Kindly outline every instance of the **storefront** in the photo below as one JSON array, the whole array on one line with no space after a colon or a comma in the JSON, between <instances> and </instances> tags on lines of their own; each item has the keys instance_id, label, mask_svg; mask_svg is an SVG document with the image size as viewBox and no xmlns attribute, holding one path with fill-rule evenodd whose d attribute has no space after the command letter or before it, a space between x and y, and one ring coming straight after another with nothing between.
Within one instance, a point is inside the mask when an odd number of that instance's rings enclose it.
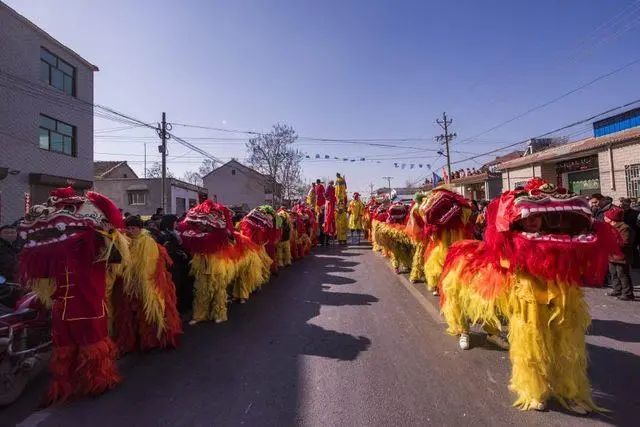
<instances>
[{"instance_id":1,"label":"storefront","mask_svg":"<svg viewBox=\"0 0 640 427\"><path fill-rule=\"evenodd\" d=\"M564 187L573 193L583 195L589 195L601 192L600 178L600 174L598 166L598 154L588 156L559 162L556 165L557 182L558 186Z\"/></svg>"}]
</instances>

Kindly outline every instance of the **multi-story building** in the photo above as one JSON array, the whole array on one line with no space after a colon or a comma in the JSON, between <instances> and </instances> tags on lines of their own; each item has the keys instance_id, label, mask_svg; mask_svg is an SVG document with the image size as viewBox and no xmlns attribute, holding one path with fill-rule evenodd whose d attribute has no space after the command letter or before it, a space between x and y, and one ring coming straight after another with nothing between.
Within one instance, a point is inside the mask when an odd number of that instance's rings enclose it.
<instances>
[{"instance_id":1,"label":"multi-story building","mask_svg":"<svg viewBox=\"0 0 640 427\"><path fill-rule=\"evenodd\" d=\"M94 189L110 198L120 208L125 212L135 215L147 216L155 213L156 209L162 206L162 178L138 178L137 174L129 166L126 161L95 161L94 166ZM165 208L165 213L181 215L191 206L203 201L207 198L207 189L173 178L167 178L165 191L167 204Z\"/></svg>"},{"instance_id":2,"label":"multi-story building","mask_svg":"<svg viewBox=\"0 0 640 427\"><path fill-rule=\"evenodd\" d=\"M210 197L215 199L219 203L230 206L244 206L250 209L265 204L271 204L273 205L281 203L281 197L282 187L279 183L274 183L271 178L252 169L235 160L231 160L215 169L211 172L203 177L203 185L208 191Z\"/></svg>"},{"instance_id":3,"label":"multi-story building","mask_svg":"<svg viewBox=\"0 0 640 427\"><path fill-rule=\"evenodd\" d=\"M71 186L81 191L92 187L93 167L93 74L99 69L0 1L0 224L11 222L21 217L30 204L43 202L51 189L62 186Z\"/></svg>"},{"instance_id":4,"label":"multi-story building","mask_svg":"<svg viewBox=\"0 0 640 427\"><path fill-rule=\"evenodd\" d=\"M503 187L508 190L525 184L531 177L540 177L578 194L588 195L598 193L610 196L616 200L621 197L640 198L640 109L635 109L593 123L594 135L580 140L552 147L542 151L530 153L522 157L501 163L497 166L502 172Z\"/></svg>"}]
</instances>

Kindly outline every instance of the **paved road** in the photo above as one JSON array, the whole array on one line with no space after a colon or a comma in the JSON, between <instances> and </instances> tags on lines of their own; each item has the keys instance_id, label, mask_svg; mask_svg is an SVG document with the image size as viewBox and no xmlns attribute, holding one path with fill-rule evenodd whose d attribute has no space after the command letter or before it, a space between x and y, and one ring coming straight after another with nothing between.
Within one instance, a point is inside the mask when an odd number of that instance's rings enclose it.
<instances>
[{"instance_id":1,"label":"paved road","mask_svg":"<svg viewBox=\"0 0 640 427\"><path fill-rule=\"evenodd\" d=\"M121 362L126 381L117 389L100 397L33 413L47 380L36 383L18 403L0 413L0 425L49 426L199 426L278 425L340 426L389 425L397 426L448 425L631 425L640 413L640 334L639 303L625 304L602 297L602 289L589 292L598 318L588 347L593 364L591 373L598 403L615 410L612 416L575 417L556 407L545 413L523 413L510 407L512 397L508 391L509 361L505 352L483 343L481 335L473 336L477 348L465 353L457 349L456 340L446 335L437 313L436 300L393 273L384 259L363 247L320 249L315 254L284 271L245 305L232 307L229 322L221 325L207 324L189 328L179 350L131 356ZM613 320L621 312L628 321Z\"/></svg>"}]
</instances>

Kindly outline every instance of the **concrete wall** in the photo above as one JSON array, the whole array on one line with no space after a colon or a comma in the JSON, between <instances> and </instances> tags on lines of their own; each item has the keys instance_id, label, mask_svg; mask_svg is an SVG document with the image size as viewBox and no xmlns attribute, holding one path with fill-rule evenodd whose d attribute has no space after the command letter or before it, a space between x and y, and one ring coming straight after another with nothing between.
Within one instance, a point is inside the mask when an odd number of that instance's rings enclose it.
<instances>
[{"instance_id":1,"label":"concrete wall","mask_svg":"<svg viewBox=\"0 0 640 427\"><path fill-rule=\"evenodd\" d=\"M93 180L93 109L89 104L93 104L93 71L41 33L20 20L0 3L0 110L0 166L19 171L18 175L10 175L0 182L0 216L3 223L11 222L24 215L24 194L31 192L29 173L41 173L89 181ZM39 118L41 113L76 126L77 157L73 157L39 149ZM41 45L76 68L76 91L77 99L39 81ZM10 79L7 75L18 76L21 80Z\"/></svg>"},{"instance_id":2,"label":"concrete wall","mask_svg":"<svg viewBox=\"0 0 640 427\"><path fill-rule=\"evenodd\" d=\"M171 186L170 190L171 192L171 213L178 215L180 215L186 211L189 207L190 200L195 201L197 204L198 198L198 192L190 189L187 189L175 186ZM181 198L185 200L184 209L177 202L177 198Z\"/></svg>"},{"instance_id":3,"label":"concrete wall","mask_svg":"<svg viewBox=\"0 0 640 427\"><path fill-rule=\"evenodd\" d=\"M499 177L494 179L490 179L485 182L485 189L487 200L492 200L492 199L500 196L502 192L503 185L503 181Z\"/></svg>"},{"instance_id":4,"label":"concrete wall","mask_svg":"<svg viewBox=\"0 0 640 427\"><path fill-rule=\"evenodd\" d=\"M208 190L209 197L213 199L214 195L217 196L217 202L226 205L239 205L246 204L251 208L264 204L266 199L271 199L271 195L265 195L264 181L250 173L233 167L228 165L223 165L204 177L203 182L204 187ZM235 170L235 176L231 171Z\"/></svg>"},{"instance_id":5,"label":"concrete wall","mask_svg":"<svg viewBox=\"0 0 640 427\"><path fill-rule=\"evenodd\" d=\"M133 215L151 215L155 213L156 209L161 206L161 179L106 179L104 180L96 180L94 183L94 190L103 194L110 198L115 204L125 212L129 212ZM145 184L147 188L146 204L142 205L130 205L128 198L128 189L132 186L140 186Z\"/></svg>"},{"instance_id":6,"label":"concrete wall","mask_svg":"<svg viewBox=\"0 0 640 427\"><path fill-rule=\"evenodd\" d=\"M625 166L636 164L640 164L640 140L622 145L612 147L613 164L614 166L612 181L611 174L611 169L609 161L609 150L607 149L598 153L598 160L600 175L600 182L601 192L605 195L613 197L616 202L621 197L629 197L627 189L625 170Z\"/></svg>"}]
</instances>

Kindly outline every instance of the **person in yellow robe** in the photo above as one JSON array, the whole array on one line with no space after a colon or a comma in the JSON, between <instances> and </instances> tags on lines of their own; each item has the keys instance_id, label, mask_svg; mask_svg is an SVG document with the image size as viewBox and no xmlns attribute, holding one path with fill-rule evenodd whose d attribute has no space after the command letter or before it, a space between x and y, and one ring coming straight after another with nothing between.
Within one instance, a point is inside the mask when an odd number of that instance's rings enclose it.
<instances>
[{"instance_id":1,"label":"person in yellow robe","mask_svg":"<svg viewBox=\"0 0 640 427\"><path fill-rule=\"evenodd\" d=\"M346 207L347 203L347 184L345 179L340 173L336 173L335 187L336 197L338 203L343 203Z\"/></svg>"},{"instance_id":2,"label":"person in yellow robe","mask_svg":"<svg viewBox=\"0 0 640 427\"><path fill-rule=\"evenodd\" d=\"M360 195L358 192L354 192L353 196L353 200L350 201L348 206L349 222L349 228L351 233L351 237L352 241L355 241L354 237L354 233L357 239L357 243L360 244L360 232L364 229L363 224L363 217L365 209L365 205L363 203L360 199Z\"/></svg>"},{"instance_id":3,"label":"person in yellow robe","mask_svg":"<svg viewBox=\"0 0 640 427\"><path fill-rule=\"evenodd\" d=\"M347 244L348 220L346 208L344 204L340 203L337 210L336 215L336 226L338 244L345 245Z\"/></svg>"}]
</instances>

